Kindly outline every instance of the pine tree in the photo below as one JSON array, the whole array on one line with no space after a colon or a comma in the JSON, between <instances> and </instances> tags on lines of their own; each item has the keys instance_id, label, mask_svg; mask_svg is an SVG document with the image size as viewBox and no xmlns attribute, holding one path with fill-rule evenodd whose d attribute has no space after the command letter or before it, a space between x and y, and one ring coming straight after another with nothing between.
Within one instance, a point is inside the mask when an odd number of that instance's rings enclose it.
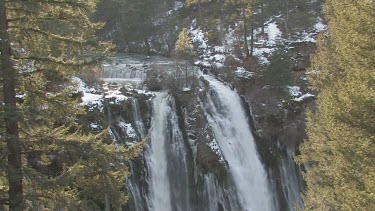
<instances>
[{"instance_id":1,"label":"pine tree","mask_svg":"<svg viewBox=\"0 0 375 211\"><path fill-rule=\"evenodd\" d=\"M84 114L84 108L78 106L77 99L72 96L75 84L70 79L81 71L94 68L102 58L108 54L112 46L108 43L96 41L95 33L103 24L90 22L89 15L95 10L96 0L74 1L57 0L51 1L38 0L22 1L10 1L0 0L1 61L2 93L5 105L0 116L4 119L6 134L0 138L5 139L7 145L1 144L1 158L8 156L7 163L1 163L2 170L0 176L5 176L9 181L5 184L1 184L1 196L9 196L1 200L1 204L9 204L9 210L35 209L74 210L97 210L109 202L113 210L120 210L126 199L122 187L128 172L125 164L140 148L140 144L131 149L126 149L120 146L107 145L109 137L107 130L96 136L85 134L79 123L79 117ZM16 93L23 95L22 102L17 103Z\"/></svg>"},{"instance_id":2,"label":"pine tree","mask_svg":"<svg viewBox=\"0 0 375 211\"><path fill-rule=\"evenodd\" d=\"M301 148L301 155L296 158L299 163L306 163L308 170L304 177L307 183L307 190L304 196L304 202L307 210L375 210L375 130L375 45L373 41L375 37L375 6L374 1L335 0L328 0L325 6L328 23L328 31L321 35L318 41L318 50L313 58L312 73L309 77L312 88L319 91L317 101L316 110L309 112L307 130L308 138Z\"/></svg>"},{"instance_id":3,"label":"pine tree","mask_svg":"<svg viewBox=\"0 0 375 211\"><path fill-rule=\"evenodd\" d=\"M202 17L201 5L206 3L213 2L210 0L187 0L186 3L188 7L191 7L196 5L198 10L198 19L201 19Z\"/></svg>"},{"instance_id":4,"label":"pine tree","mask_svg":"<svg viewBox=\"0 0 375 211\"><path fill-rule=\"evenodd\" d=\"M241 21L242 30L243 38L243 45L246 59L247 57L253 56L254 48L254 23L255 25L254 18L254 7L255 1L253 0L226 0L226 3L237 8L238 16ZM250 44L248 43L248 39L249 23L250 25L250 35L251 37ZM249 48L250 45L250 50Z\"/></svg>"},{"instance_id":5,"label":"pine tree","mask_svg":"<svg viewBox=\"0 0 375 211\"><path fill-rule=\"evenodd\" d=\"M152 36L156 29L156 28L152 20L153 15L155 15L155 7L157 6L156 1L152 0L141 0L143 1L135 0L116 0L119 2L119 7L120 9L119 14L120 18L118 26L121 33L121 38L123 38L126 43L137 42L144 42L145 47L148 54L150 53L151 49L149 42L150 37Z\"/></svg>"},{"instance_id":6,"label":"pine tree","mask_svg":"<svg viewBox=\"0 0 375 211\"><path fill-rule=\"evenodd\" d=\"M270 59L270 64L267 68L267 69L264 73L264 77L266 81L266 83L273 86L277 86L281 87L283 86L290 85L292 81L292 72L291 70L292 68L290 56L288 56L288 52L286 47L281 45L273 52L272 51L272 55Z\"/></svg>"}]
</instances>

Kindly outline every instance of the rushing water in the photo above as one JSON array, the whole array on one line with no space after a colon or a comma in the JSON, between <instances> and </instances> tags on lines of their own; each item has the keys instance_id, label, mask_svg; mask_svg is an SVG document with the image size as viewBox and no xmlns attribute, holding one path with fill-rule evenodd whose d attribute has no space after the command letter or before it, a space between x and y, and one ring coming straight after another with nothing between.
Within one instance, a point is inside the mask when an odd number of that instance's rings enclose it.
<instances>
[{"instance_id":1,"label":"rushing water","mask_svg":"<svg viewBox=\"0 0 375 211\"><path fill-rule=\"evenodd\" d=\"M133 54L134 55L126 54L118 54L117 56L109 59L103 66L102 79L107 82L115 82L121 84L125 84L130 85L136 87L140 87L142 83L146 77L147 71L152 68L156 68L160 67L172 69L173 65L172 61L166 58L157 56L148 57L148 56Z\"/></svg>"},{"instance_id":2,"label":"rushing water","mask_svg":"<svg viewBox=\"0 0 375 211\"><path fill-rule=\"evenodd\" d=\"M150 163L149 165L151 186L150 191L150 201L149 206L150 210L160 210L167 211L171 210L180 211L185 211L190 210L189 180L188 175L187 153L181 130L178 124L178 117L176 113L175 103L172 97L165 93L155 93L155 98L153 102L153 114L150 132L151 136L151 140L149 156Z\"/></svg>"},{"instance_id":3,"label":"rushing water","mask_svg":"<svg viewBox=\"0 0 375 211\"><path fill-rule=\"evenodd\" d=\"M129 194L132 199L132 202L130 206L132 210L133 211L143 211L144 209L144 205L142 195L142 193L139 187L140 185L134 177L135 176L135 172L134 170L135 168L133 163L130 163L130 172L131 174L127 181L126 186Z\"/></svg>"},{"instance_id":4,"label":"rushing water","mask_svg":"<svg viewBox=\"0 0 375 211\"><path fill-rule=\"evenodd\" d=\"M138 100L136 98L132 98L130 99L131 101L132 110L134 125L135 123L135 128L137 131L141 139L144 139L146 135L146 129L142 120L140 112Z\"/></svg>"},{"instance_id":5,"label":"rushing water","mask_svg":"<svg viewBox=\"0 0 375 211\"><path fill-rule=\"evenodd\" d=\"M136 177L135 171L136 165L135 167L134 163L130 162L130 176L127 181L126 186L132 202L130 203L129 203L131 211L144 211L145 208L143 196L144 194L141 190L139 181ZM131 103L132 109L133 119L135 126L135 128L141 139L144 139L146 136L146 130L141 117L140 112L138 101L136 98L131 98Z\"/></svg>"},{"instance_id":6,"label":"rushing water","mask_svg":"<svg viewBox=\"0 0 375 211\"><path fill-rule=\"evenodd\" d=\"M149 151L150 159L149 167L151 180L150 188L149 209L157 211L171 211L172 209L170 187L170 182L168 178L167 159L166 145L166 141L167 141L165 136L166 132L167 114L168 114L167 109L169 109L168 105L167 94L165 93L157 93L153 103L153 109L154 113L151 122L150 137L151 135L150 153Z\"/></svg>"},{"instance_id":7,"label":"rushing water","mask_svg":"<svg viewBox=\"0 0 375 211\"><path fill-rule=\"evenodd\" d=\"M242 102L237 93L221 82L210 76L204 75L204 79L210 83L208 94L200 102L208 125L212 130L216 141L223 157L227 174L223 179L211 172L203 172L196 164L191 142L183 134L186 128L180 127L179 118L189 118L178 116L178 109L174 98L167 91L155 93L155 97L152 100L152 110L150 128L145 125L140 110L140 101L136 98L130 98L132 124L140 140L148 136L150 140L141 158L130 164L131 175L128 179L126 185L130 197L129 210L142 211L254 211L293 210L294 206L303 207L299 193L302 189L300 171L292 161L291 151L289 151L279 159L279 165L269 179L267 174L259 158L254 140ZM133 86L135 81L139 86L146 76L146 71L153 65L159 65L166 69L171 68L172 61L164 58L137 56L120 56L107 63L104 69L103 77L106 82L114 82L129 85L129 81ZM117 140L122 140L122 134L116 131L112 125L111 135ZM269 181L273 181L274 193L270 191Z\"/></svg>"},{"instance_id":8,"label":"rushing water","mask_svg":"<svg viewBox=\"0 0 375 211\"><path fill-rule=\"evenodd\" d=\"M292 152L289 148L287 152L286 156L281 159L281 165L279 166L281 178L281 182L283 187L282 190L287 203L290 210L295 210L293 209L297 207L301 209L303 208L302 198L301 200L300 192L303 191L302 186L303 181L299 175L300 170L296 168L298 168L293 161Z\"/></svg>"},{"instance_id":9,"label":"rushing water","mask_svg":"<svg viewBox=\"0 0 375 211\"><path fill-rule=\"evenodd\" d=\"M260 161L251 131L242 106L241 100L237 93L224 84L209 76L204 77L210 82L211 94L207 98L205 105L206 114L210 125L213 129L217 140L224 157L228 164L235 183L242 208L247 211L256 211L260 210L269 211L274 210L272 195L269 190L267 175Z\"/></svg>"}]
</instances>

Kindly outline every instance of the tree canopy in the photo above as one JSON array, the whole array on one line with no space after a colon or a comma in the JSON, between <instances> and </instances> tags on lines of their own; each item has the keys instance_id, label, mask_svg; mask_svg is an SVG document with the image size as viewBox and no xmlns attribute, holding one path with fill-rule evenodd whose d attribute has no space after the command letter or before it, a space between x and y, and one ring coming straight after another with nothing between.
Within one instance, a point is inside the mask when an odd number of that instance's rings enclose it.
<instances>
[{"instance_id":1,"label":"tree canopy","mask_svg":"<svg viewBox=\"0 0 375 211\"><path fill-rule=\"evenodd\" d=\"M375 37L374 27L375 23L375 5L372 1L334 0L327 0L325 7L328 24L328 30L319 36L317 52L313 58L313 62L309 77L312 88L319 92L316 109L309 113L307 129L308 138L301 148L301 155L296 158L299 163L304 163L308 167L305 176L307 183L307 190L304 194L304 202L307 210L375 210L375 204L375 152L375 71L375 45L373 41Z\"/></svg>"},{"instance_id":2,"label":"tree canopy","mask_svg":"<svg viewBox=\"0 0 375 211\"><path fill-rule=\"evenodd\" d=\"M132 149L106 144L110 138L106 130L96 136L85 133L80 124L80 116L85 114L84 107L80 106L75 95L76 85L72 80L72 76L78 76L82 71L93 70L103 57L107 55L112 47L110 43L98 41L94 33L104 24L91 22L89 17L95 9L96 0L74 1L57 0L51 1L40 0L20 1L10 1L0 0L1 62L1 82L3 86L0 100L5 102L1 110L1 117L5 123L1 129L4 134L1 138L0 151L1 158L7 157L7 162L1 162L0 187L1 203L9 205L9 210L33 209L96 210L109 203L114 210L119 210L126 201L125 193L121 188L128 173L125 161L133 157L140 145Z\"/></svg>"}]
</instances>

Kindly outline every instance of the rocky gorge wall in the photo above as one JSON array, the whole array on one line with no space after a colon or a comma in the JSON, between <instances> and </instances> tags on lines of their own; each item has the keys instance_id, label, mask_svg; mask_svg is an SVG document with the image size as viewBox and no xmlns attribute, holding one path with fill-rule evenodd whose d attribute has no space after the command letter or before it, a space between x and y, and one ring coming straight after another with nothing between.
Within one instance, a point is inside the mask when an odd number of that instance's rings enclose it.
<instances>
[{"instance_id":1,"label":"rocky gorge wall","mask_svg":"<svg viewBox=\"0 0 375 211\"><path fill-rule=\"evenodd\" d=\"M170 150L168 157L169 161L178 160L184 160L186 172L184 174L187 179L189 197L188 202L189 206L188 210L242 210L233 179L229 171L230 167L221 152L212 128L209 123L202 104L212 92L208 81L201 77L194 80L195 87L182 91L170 91L168 107L173 111L176 118L169 118L166 127L166 131L177 131L181 133L180 148L183 148L184 155L173 155L176 138L168 132L166 143ZM129 205L123 210L148 210L150 206L150 166L149 154L150 140L145 137L149 136L152 123L152 116L156 111L152 104L154 97L153 93L140 90L125 88L118 84L111 83L106 85L106 89L100 95L104 96L102 101L92 104L89 108L92 115L89 119L93 122L89 126L93 132L108 128L115 143L128 145L146 138L146 148L142 155L129 164L131 173L126 185L129 196ZM252 128L260 157L265 167L273 194L275 206L275 210L291 210L296 206L303 207L298 193L304 188L300 173L300 169L292 161L293 148L284 147L278 139L271 139L258 132L261 124L253 116L257 115L249 102L249 98L243 95L242 102L249 124ZM176 177L176 170L174 166L169 174L170 178L181 178L181 176ZM172 210L186 210L186 207L178 209L176 207Z\"/></svg>"}]
</instances>

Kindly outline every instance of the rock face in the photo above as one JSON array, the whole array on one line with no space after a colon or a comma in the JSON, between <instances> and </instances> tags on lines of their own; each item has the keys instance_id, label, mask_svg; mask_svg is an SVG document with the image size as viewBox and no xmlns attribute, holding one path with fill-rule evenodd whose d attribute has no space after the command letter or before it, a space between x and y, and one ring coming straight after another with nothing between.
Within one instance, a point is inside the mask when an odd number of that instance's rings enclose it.
<instances>
[{"instance_id":1,"label":"rock face","mask_svg":"<svg viewBox=\"0 0 375 211\"><path fill-rule=\"evenodd\" d=\"M108 127L115 143L130 145L144 139L148 140L143 153L129 164L131 174L126 183L130 203L123 210L155 210L155 207L170 207L170 210L245 210L251 203L241 198L248 191L237 184L238 175L252 175L252 173L234 174L235 167L223 149L223 141L231 141L231 135L219 137L217 127L215 128L212 119L216 119L219 114L225 117L227 114L210 82L204 75L198 79L195 72L189 76L189 87L182 88L176 77L170 62L165 62L168 68L161 63L157 68L165 71L156 71L152 77L160 78L161 88L164 93L162 98L155 97L155 93L123 87L124 86L107 82L102 93L84 93L82 98L89 111L87 128L93 132L99 132ZM267 178L266 186L272 194L267 204L272 204L270 210L291 210L295 207L303 207L299 192L304 189L301 170L293 161L293 152L305 136L304 129L304 108L310 105L311 98L302 98L304 90L291 87L264 86L259 73L248 73L246 69L222 70L216 72L208 67L206 73L215 74L222 88L241 95L241 99L238 103L243 111L242 117L252 132L240 141L249 141L248 137L254 136L256 153L263 166L256 169L264 169L265 175L260 178ZM165 179L165 185L156 185L155 175ZM221 114L207 108L209 103L215 104L217 110L224 110ZM162 151L156 156L156 146L163 141ZM155 168L161 160L161 153L166 157L161 168ZM236 134L238 129L234 127L225 134ZM245 158L242 162L248 163L254 161L254 158ZM288 89L293 89L298 94L291 96ZM116 66L125 66L126 61L120 61ZM96 100L94 104L87 103L87 98ZM163 200L168 206L154 202ZM128 75L126 71L132 68L125 68L123 75ZM156 187L170 187L163 190ZM256 188L249 188L255 192ZM156 124L157 114L159 119Z\"/></svg>"},{"instance_id":2,"label":"rock face","mask_svg":"<svg viewBox=\"0 0 375 211\"><path fill-rule=\"evenodd\" d=\"M195 163L197 168L204 173L213 173L216 177L221 178L225 178L226 171L224 162L220 162L220 157L210 146L211 141L215 138L212 130L208 124L207 120L200 104L201 99L207 94L207 90L203 90L198 94L194 91L182 92L176 94L176 102L178 109L179 116L183 117L182 118L183 126L190 144L193 150L195 158Z\"/></svg>"}]
</instances>

